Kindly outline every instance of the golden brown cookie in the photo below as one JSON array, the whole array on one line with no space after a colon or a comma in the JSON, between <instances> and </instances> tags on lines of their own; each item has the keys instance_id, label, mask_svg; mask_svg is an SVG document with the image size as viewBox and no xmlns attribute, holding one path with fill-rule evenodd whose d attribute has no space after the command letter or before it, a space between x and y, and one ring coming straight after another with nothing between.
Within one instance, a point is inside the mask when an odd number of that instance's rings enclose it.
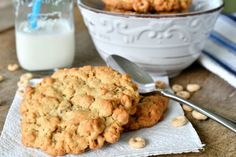
<instances>
[{"instance_id":1,"label":"golden brown cookie","mask_svg":"<svg viewBox=\"0 0 236 157\"><path fill-rule=\"evenodd\" d=\"M121 9L122 10L129 11L133 11L139 13L160 12L179 12L183 11L188 10L192 3L192 0L103 0L103 1L108 8L114 8L113 10Z\"/></svg>"},{"instance_id":2,"label":"golden brown cookie","mask_svg":"<svg viewBox=\"0 0 236 157\"><path fill-rule=\"evenodd\" d=\"M156 95L145 96L141 99L137 107L137 110L135 114L131 116L130 117L129 123L126 125L125 124L125 129L126 131L137 130L137 129L150 127L154 125L163 118L164 113L167 109L169 100L168 99L168 98L155 94Z\"/></svg>"},{"instance_id":3,"label":"golden brown cookie","mask_svg":"<svg viewBox=\"0 0 236 157\"><path fill-rule=\"evenodd\" d=\"M83 152L88 149L97 149L102 147L105 142L112 143L117 142L123 129L123 126L128 123L129 116L135 114L139 96L136 86L127 75L123 75L107 67L98 67L86 66L81 68L67 69L57 71L50 77L44 78L43 81L34 87L29 87L26 92L20 107L20 111L22 118L21 124L22 136L22 142L25 146L38 148L53 156L62 155L69 153L74 154L78 154Z\"/></svg>"},{"instance_id":4,"label":"golden brown cookie","mask_svg":"<svg viewBox=\"0 0 236 157\"><path fill-rule=\"evenodd\" d=\"M116 8L109 6L106 5L104 9L106 11L108 11L114 13L128 14L129 15L134 14L132 15L139 14L135 12L130 10L127 10Z\"/></svg>"},{"instance_id":5,"label":"golden brown cookie","mask_svg":"<svg viewBox=\"0 0 236 157\"><path fill-rule=\"evenodd\" d=\"M114 13L117 13L131 15L136 15L141 14L134 11L129 11L122 9L114 8L107 6L106 5L104 10L107 11ZM188 11L186 10L182 10L184 11L179 11L165 12L157 12L159 13L155 12L147 12L144 14L156 14L160 15L161 13L161 15L172 14L185 13Z\"/></svg>"}]
</instances>

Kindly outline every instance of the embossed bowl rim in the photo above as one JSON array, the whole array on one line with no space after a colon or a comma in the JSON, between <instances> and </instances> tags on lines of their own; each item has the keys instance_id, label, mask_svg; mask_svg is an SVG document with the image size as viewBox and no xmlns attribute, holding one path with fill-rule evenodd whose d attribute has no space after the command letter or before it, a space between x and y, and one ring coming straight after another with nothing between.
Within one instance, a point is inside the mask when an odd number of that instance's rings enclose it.
<instances>
[{"instance_id":1,"label":"embossed bowl rim","mask_svg":"<svg viewBox=\"0 0 236 157\"><path fill-rule=\"evenodd\" d=\"M78 0L78 5L81 7L94 12L99 13L110 15L126 17L131 17L148 18L168 18L181 17L192 16L206 14L218 11L221 11L223 9L224 5L225 4L223 0L219 0L221 1L221 5L218 6L218 7L207 10L191 12L186 13L168 14L135 14L119 13L115 13L108 11L103 10L95 8L94 8L83 3L82 1L87 1L85 0ZM210 1L206 0L210 3L213 2L210 0Z\"/></svg>"}]
</instances>

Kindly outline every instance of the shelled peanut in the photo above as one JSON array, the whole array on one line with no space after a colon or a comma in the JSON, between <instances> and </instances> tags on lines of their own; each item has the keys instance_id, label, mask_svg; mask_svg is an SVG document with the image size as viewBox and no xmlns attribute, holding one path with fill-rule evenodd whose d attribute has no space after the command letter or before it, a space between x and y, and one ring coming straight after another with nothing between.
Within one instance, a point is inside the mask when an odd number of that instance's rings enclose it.
<instances>
[{"instance_id":1,"label":"shelled peanut","mask_svg":"<svg viewBox=\"0 0 236 157\"><path fill-rule=\"evenodd\" d=\"M199 84L191 83L192 84L187 84L186 88L183 88L185 87L179 84L175 84L172 86L172 90L174 91L176 95L187 100L188 99L190 99L193 93L198 91L202 88L201 87ZM206 120L207 118L208 117L194 110L189 106L185 104L182 104L182 107L184 111L188 112L192 112L192 116L197 120Z\"/></svg>"}]
</instances>

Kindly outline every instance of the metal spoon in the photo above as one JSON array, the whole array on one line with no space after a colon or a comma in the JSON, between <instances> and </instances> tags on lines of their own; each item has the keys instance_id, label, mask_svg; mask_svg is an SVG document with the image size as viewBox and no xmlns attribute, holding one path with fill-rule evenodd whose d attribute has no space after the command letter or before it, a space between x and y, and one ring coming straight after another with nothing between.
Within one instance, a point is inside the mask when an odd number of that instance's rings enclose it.
<instances>
[{"instance_id":1,"label":"metal spoon","mask_svg":"<svg viewBox=\"0 0 236 157\"><path fill-rule=\"evenodd\" d=\"M116 55L112 55L108 57L106 61L107 61L108 66L112 67L112 68L117 70L122 73L128 73L132 78L139 86L139 92L142 94L154 92L158 92L162 95L172 99L180 103L185 104L191 107L195 110L203 114L221 124L236 133L236 122L233 121L226 118L201 107L190 102L191 101L186 101L186 100L171 93L165 89L157 89L154 81L150 75L139 67L134 63L120 56Z\"/></svg>"}]
</instances>

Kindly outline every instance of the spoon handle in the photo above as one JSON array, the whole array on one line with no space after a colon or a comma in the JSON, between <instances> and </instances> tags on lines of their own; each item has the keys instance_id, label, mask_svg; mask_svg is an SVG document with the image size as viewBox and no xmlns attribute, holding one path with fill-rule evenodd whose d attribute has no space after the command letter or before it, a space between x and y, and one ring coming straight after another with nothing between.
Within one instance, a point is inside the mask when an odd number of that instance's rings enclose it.
<instances>
[{"instance_id":1,"label":"spoon handle","mask_svg":"<svg viewBox=\"0 0 236 157\"><path fill-rule=\"evenodd\" d=\"M203 108L188 101L187 101L184 99L173 94L168 91L164 90L158 90L158 92L159 92L163 95L176 101L180 103L185 104L191 107L195 110L203 114L219 123L228 128L234 132L236 133L236 122L233 122L233 121L223 117L224 116L217 115L219 114L213 113L213 112Z\"/></svg>"}]
</instances>

